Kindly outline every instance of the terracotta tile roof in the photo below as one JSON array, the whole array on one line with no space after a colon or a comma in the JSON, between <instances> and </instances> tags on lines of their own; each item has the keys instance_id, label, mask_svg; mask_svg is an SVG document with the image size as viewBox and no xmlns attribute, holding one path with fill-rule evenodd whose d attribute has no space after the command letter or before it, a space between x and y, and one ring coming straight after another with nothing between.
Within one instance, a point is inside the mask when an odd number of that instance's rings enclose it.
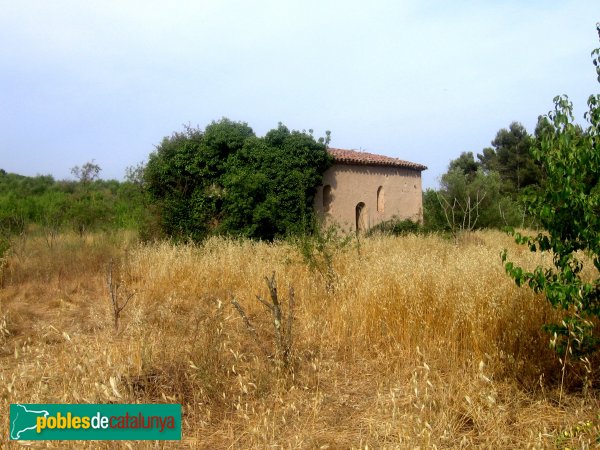
<instances>
[{"instance_id":1,"label":"terracotta tile roof","mask_svg":"<svg viewBox=\"0 0 600 450\"><path fill-rule=\"evenodd\" d=\"M426 170L426 166L416 163L382 155L374 154L366 152L333 148L329 148L328 150L333 157L335 162L346 164L371 165L391 166L414 169L419 171Z\"/></svg>"}]
</instances>

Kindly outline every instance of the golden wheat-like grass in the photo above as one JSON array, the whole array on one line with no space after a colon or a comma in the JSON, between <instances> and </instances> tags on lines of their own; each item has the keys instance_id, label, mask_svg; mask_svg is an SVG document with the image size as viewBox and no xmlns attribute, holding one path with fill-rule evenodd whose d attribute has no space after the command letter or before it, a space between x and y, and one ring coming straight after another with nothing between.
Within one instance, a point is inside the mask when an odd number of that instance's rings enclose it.
<instances>
[{"instance_id":1,"label":"golden wheat-like grass","mask_svg":"<svg viewBox=\"0 0 600 450\"><path fill-rule=\"evenodd\" d=\"M293 244L210 239L202 245L137 244L131 235L60 236L50 247L41 237L24 240L9 259L0 296L0 409L4 440L8 433L7 407L10 403L97 402L166 402L183 404L183 440L179 442L53 442L31 443L34 448L457 448L592 448L598 432L598 398L593 389L584 396L575 388L557 404L561 365L548 347L548 338L541 330L542 324L559 317L541 297L518 287L504 274L499 254L507 246L513 259L531 268L549 262L514 246L505 234L490 231L474 233L456 245L438 236L373 237L333 251L334 288L330 288L321 272L310 270ZM296 298L291 372L278 366L272 317L255 296L269 297L265 277L275 273L284 308L292 285ZM133 295L115 332L106 281L109 260L115 259L113 276L124 296ZM231 303L234 298L242 306L260 341L251 333Z\"/></svg>"}]
</instances>

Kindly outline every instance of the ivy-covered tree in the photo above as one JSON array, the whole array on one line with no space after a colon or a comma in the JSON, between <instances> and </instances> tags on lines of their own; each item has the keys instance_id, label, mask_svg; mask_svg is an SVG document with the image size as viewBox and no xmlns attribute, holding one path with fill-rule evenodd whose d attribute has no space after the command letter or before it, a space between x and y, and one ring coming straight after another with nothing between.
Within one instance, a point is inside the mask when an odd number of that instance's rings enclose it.
<instances>
[{"instance_id":1,"label":"ivy-covered tree","mask_svg":"<svg viewBox=\"0 0 600 450\"><path fill-rule=\"evenodd\" d=\"M183 131L164 138L161 143L150 156L144 172L144 184L160 214L162 227L165 233L170 236L201 239L215 229L220 220L223 193L221 185L221 177L224 172L224 166L229 155L240 149L247 138L254 136L253 130L245 123L223 119L207 126L204 131L187 125Z\"/></svg>"},{"instance_id":2,"label":"ivy-covered tree","mask_svg":"<svg viewBox=\"0 0 600 450\"><path fill-rule=\"evenodd\" d=\"M312 222L314 193L316 188L322 181L322 173L332 164L324 143L319 143L309 134L297 131L290 132L284 125L279 124L278 128L269 131L264 138L257 138L249 140L242 150L229 158L223 184L225 190L224 219L221 228L224 232L255 238L272 239L277 236L282 236L306 231Z\"/></svg>"},{"instance_id":3,"label":"ivy-covered tree","mask_svg":"<svg viewBox=\"0 0 600 450\"><path fill-rule=\"evenodd\" d=\"M543 168L546 178L543 188L526 196L527 211L538 219L545 231L533 236L522 236L516 232L517 243L528 245L532 252L547 252L552 256L553 266L548 268L538 267L530 272L507 261L507 252L502 253L506 271L519 286L525 285L537 292L542 292L553 306L565 311L565 319L558 323L547 326L553 335L552 342L563 357L576 353L581 355L596 349L598 340L592 319L600 317L600 95L591 95L588 100L589 111L584 115L589 125L583 132L574 122L572 102L564 95L554 98L555 108L545 117L544 126L539 127L539 135L532 153L535 159ZM600 48L591 52L600 83ZM595 269L591 278L583 275L583 267L587 261L591 262Z\"/></svg>"},{"instance_id":4,"label":"ivy-covered tree","mask_svg":"<svg viewBox=\"0 0 600 450\"><path fill-rule=\"evenodd\" d=\"M212 123L203 131L190 127L165 139L150 156L144 175L145 184L161 215L163 228L167 235L200 240L208 235L218 233L266 239L300 231L302 224L312 223L312 206L314 191L321 181L322 174L331 162L324 141L316 141L311 134L289 130L281 124L263 137L257 137L246 123L223 119Z\"/></svg>"}]
</instances>

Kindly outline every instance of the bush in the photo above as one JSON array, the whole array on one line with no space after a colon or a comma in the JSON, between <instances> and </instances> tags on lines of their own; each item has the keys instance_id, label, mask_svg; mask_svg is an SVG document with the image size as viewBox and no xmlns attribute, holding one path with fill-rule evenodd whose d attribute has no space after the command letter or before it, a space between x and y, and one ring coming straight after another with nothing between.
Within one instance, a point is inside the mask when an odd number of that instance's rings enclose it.
<instances>
[{"instance_id":1,"label":"bush","mask_svg":"<svg viewBox=\"0 0 600 450\"><path fill-rule=\"evenodd\" d=\"M402 220L396 217L392 218L392 219L382 222L371 228L367 234L369 235L378 234L385 234L399 236L409 234L416 234L424 232L425 228L419 222L415 222L409 219Z\"/></svg>"},{"instance_id":2,"label":"bush","mask_svg":"<svg viewBox=\"0 0 600 450\"><path fill-rule=\"evenodd\" d=\"M56 181L50 176L28 177L0 172L0 232L5 235L19 235L24 233L31 225L35 225L45 233L55 235L60 231L72 229L82 232L93 231L101 229L130 229L139 228L139 224L146 220L146 200L144 191L130 182L121 182L113 180L90 179L89 175L79 173L82 169L77 168L79 175L83 177L81 181Z\"/></svg>"},{"instance_id":3,"label":"bush","mask_svg":"<svg viewBox=\"0 0 600 450\"><path fill-rule=\"evenodd\" d=\"M224 119L211 123L204 131L186 126L184 131L165 138L150 157L143 177L152 201L160 215L162 227L166 235L181 239L201 240L210 235L223 234L270 240L274 238L304 232L313 222L313 198L316 188L321 182L323 173L331 163L324 139L316 141L310 133L289 130L281 124L263 137L256 137L252 129L245 123Z\"/></svg>"}]
</instances>

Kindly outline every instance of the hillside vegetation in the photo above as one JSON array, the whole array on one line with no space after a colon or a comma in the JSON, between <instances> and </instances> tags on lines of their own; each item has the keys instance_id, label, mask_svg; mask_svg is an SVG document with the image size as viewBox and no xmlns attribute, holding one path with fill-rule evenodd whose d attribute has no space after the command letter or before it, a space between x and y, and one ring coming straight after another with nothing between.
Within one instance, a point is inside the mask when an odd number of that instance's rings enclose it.
<instances>
[{"instance_id":1,"label":"hillside vegetation","mask_svg":"<svg viewBox=\"0 0 600 450\"><path fill-rule=\"evenodd\" d=\"M582 391L585 374L567 364L568 378L561 391L561 367L541 326L559 317L544 297L517 287L505 273L500 258L501 249L508 247L515 261L527 268L551 262L512 243L512 239L501 232L483 231L467 235L456 244L438 236L371 237L331 248L331 275L310 267L296 245L284 242L268 243L212 238L197 246L163 242L141 245L131 233L60 234L51 248L42 236L20 240L7 259L0 296L0 410L7 411L9 403L105 403L181 403L183 407L183 442L44 442L44 448L430 448L591 448L600 432L599 403L592 384L597 378L597 360L592 361L591 389ZM290 286L295 300L289 368L282 364L269 311L256 298L270 299L266 279L274 272L286 318ZM121 301L131 296L116 328L105 277L112 258L114 282L120 284ZM256 333L252 332L231 302L235 298ZM8 415L2 415L1 429L9 430Z\"/></svg>"}]
</instances>

